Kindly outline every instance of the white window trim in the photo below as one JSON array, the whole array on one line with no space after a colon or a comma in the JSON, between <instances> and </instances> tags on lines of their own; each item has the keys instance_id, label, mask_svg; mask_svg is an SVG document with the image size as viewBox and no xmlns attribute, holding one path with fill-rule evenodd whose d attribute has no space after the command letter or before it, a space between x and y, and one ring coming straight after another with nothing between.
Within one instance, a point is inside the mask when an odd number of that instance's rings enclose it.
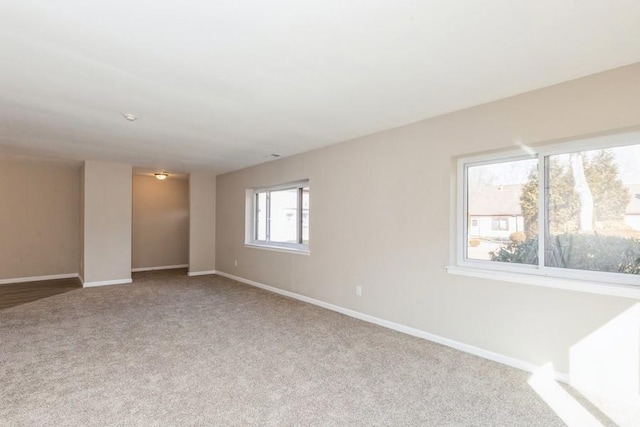
<instances>
[{"instance_id":1,"label":"white window trim","mask_svg":"<svg viewBox=\"0 0 640 427\"><path fill-rule=\"evenodd\" d=\"M467 192L466 171L468 167L517 160L537 158L539 162L539 168L544 168L544 158L551 155L577 151L596 150L636 144L640 141L640 131L566 141L537 147L521 145L520 149L501 152L461 157L456 163L455 185L452 185L452 207L456 220L451 233L452 241L450 259L450 264L446 269L448 273L487 279L599 294L640 299L640 276L614 273L568 269L545 266L542 257L539 265L510 264L487 261L466 259L467 220L465 221L467 209ZM539 197L538 220L541 225L545 223L545 214L544 197ZM544 179L539 179L539 194L544 194ZM544 239L539 238L539 253L544 254ZM538 228L542 234L544 226Z\"/></svg>"},{"instance_id":2,"label":"white window trim","mask_svg":"<svg viewBox=\"0 0 640 427\"><path fill-rule=\"evenodd\" d=\"M289 189L297 189L306 187L310 188L310 184L309 180L300 180L292 182L269 186L257 187L246 190L246 198L245 203L246 207L245 218L245 238L244 247L251 248L303 255L310 255L310 249L309 244L300 243L298 244L294 243L278 242L256 240L256 215L255 217L256 208L255 204L256 199L255 195L260 192L271 191L277 191ZM299 204L303 203L300 199Z\"/></svg>"},{"instance_id":3,"label":"white window trim","mask_svg":"<svg viewBox=\"0 0 640 427\"><path fill-rule=\"evenodd\" d=\"M295 248L291 247L291 248L281 245L265 244L245 243L245 248L251 248L263 250L267 250L277 252L294 254L299 255L310 255L310 249Z\"/></svg>"}]
</instances>

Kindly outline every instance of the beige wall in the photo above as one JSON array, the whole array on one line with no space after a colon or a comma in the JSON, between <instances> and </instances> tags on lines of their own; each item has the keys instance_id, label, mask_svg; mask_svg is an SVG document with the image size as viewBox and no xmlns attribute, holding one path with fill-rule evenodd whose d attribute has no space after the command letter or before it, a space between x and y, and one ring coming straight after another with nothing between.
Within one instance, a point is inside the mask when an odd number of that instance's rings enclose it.
<instances>
[{"instance_id":1,"label":"beige wall","mask_svg":"<svg viewBox=\"0 0 640 427\"><path fill-rule=\"evenodd\" d=\"M634 65L358 139L217 177L217 248L217 270L331 303L537 365L553 362L556 370L568 372L570 347L634 304L634 300L451 275L444 270L449 261L451 213L451 177L454 172L454 156L511 147L519 142L531 144L640 125L640 65ZM293 181L309 177L311 196L310 231L310 257L244 247L245 188ZM355 285L363 286L363 296L355 296Z\"/></svg>"},{"instance_id":2,"label":"beige wall","mask_svg":"<svg viewBox=\"0 0 640 427\"><path fill-rule=\"evenodd\" d=\"M90 161L86 161L83 168L84 192L83 245L84 249L83 264L84 274L83 279L85 286L116 283L125 283L131 280L131 233L132 211L132 167L128 165Z\"/></svg>"},{"instance_id":3,"label":"beige wall","mask_svg":"<svg viewBox=\"0 0 640 427\"><path fill-rule=\"evenodd\" d=\"M216 266L216 244L215 240L216 226L216 178L214 174L200 173L191 173L189 182L190 204L190 226L189 249L189 274L194 275L214 272Z\"/></svg>"},{"instance_id":4,"label":"beige wall","mask_svg":"<svg viewBox=\"0 0 640 427\"><path fill-rule=\"evenodd\" d=\"M84 221L85 188L84 181L85 175L85 165L83 162L80 172L80 198L79 215L80 219L79 240L78 267L78 273L81 280L84 278Z\"/></svg>"},{"instance_id":5,"label":"beige wall","mask_svg":"<svg viewBox=\"0 0 640 427\"><path fill-rule=\"evenodd\" d=\"M80 166L46 162L0 161L0 279L21 278L62 274L78 273L79 244Z\"/></svg>"},{"instance_id":6,"label":"beige wall","mask_svg":"<svg viewBox=\"0 0 640 427\"><path fill-rule=\"evenodd\" d=\"M132 258L132 268L142 268L171 266L188 264L189 244L189 185L188 180L171 177L163 181L157 180L154 176L138 175L133 175Z\"/></svg>"}]
</instances>

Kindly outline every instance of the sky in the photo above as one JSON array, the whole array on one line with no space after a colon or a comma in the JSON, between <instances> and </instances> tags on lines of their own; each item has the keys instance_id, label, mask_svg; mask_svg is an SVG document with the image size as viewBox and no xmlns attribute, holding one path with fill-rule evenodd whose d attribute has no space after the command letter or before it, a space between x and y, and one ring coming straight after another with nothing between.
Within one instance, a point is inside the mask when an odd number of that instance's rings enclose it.
<instances>
[{"instance_id":1,"label":"sky","mask_svg":"<svg viewBox=\"0 0 640 427\"><path fill-rule=\"evenodd\" d=\"M512 161L487 165L475 166L469 168L469 184L475 183L482 185L489 185L493 186L498 185L521 184L525 183L528 179L530 172L535 169L537 163L537 159L528 159L524 160ZM619 171L619 177L625 185L640 184L640 144L611 148Z\"/></svg>"}]
</instances>

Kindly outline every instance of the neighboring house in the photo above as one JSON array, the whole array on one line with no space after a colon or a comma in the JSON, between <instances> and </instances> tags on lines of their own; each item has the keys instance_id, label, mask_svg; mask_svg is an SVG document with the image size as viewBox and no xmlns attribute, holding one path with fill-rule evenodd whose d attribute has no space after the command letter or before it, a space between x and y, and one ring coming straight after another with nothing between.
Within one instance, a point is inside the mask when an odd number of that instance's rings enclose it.
<instances>
[{"instance_id":1,"label":"neighboring house","mask_svg":"<svg viewBox=\"0 0 640 427\"><path fill-rule=\"evenodd\" d=\"M507 239L511 233L518 231L524 231L524 219L520 204L521 184L513 185L489 186L480 187L469 191L469 213L470 213L468 234L472 237L487 237L501 239Z\"/></svg>"},{"instance_id":2,"label":"neighboring house","mask_svg":"<svg viewBox=\"0 0 640 427\"><path fill-rule=\"evenodd\" d=\"M635 230L640 230L640 184L629 185L629 190L631 194L630 201L625 211L624 222Z\"/></svg>"},{"instance_id":3,"label":"neighboring house","mask_svg":"<svg viewBox=\"0 0 640 427\"><path fill-rule=\"evenodd\" d=\"M520 204L520 198L522 185L516 184L514 185L492 186L486 186L475 189L469 191L469 209L470 215L468 233L470 237L478 237L506 239L515 231L524 231L524 219ZM633 184L628 186L631 196L625 212L624 219L625 224L636 230L640 230L640 184Z\"/></svg>"}]
</instances>

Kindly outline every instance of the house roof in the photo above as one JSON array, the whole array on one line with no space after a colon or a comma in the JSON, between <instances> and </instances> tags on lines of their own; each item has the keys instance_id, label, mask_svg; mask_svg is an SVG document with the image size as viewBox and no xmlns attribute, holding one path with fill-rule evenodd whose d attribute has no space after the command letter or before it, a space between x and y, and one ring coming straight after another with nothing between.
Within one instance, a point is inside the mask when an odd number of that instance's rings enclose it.
<instances>
[{"instance_id":1,"label":"house roof","mask_svg":"<svg viewBox=\"0 0 640 427\"><path fill-rule=\"evenodd\" d=\"M484 186L469 191L468 209L471 216L495 216L504 215L509 216L522 214L520 199L522 185L519 184L515 185L493 186ZM633 184L628 186L630 193L630 200L625 211L625 215L640 215L640 184Z\"/></svg>"},{"instance_id":2,"label":"house roof","mask_svg":"<svg viewBox=\"0 0 640 427\"><path fill-rule=\"evenodd\" d=\"M84 160L112 161L175 172L206 170L220 173L268 161L269 153L291 155L635 63L640 62L640 2L599 0L577 2L549 0L525 1L490 0L466 2L443 0L390 2L385 0L229 1L191 0L185 3L168 0L141 1L13 0L0 4L0 50L3 56L0 83L0 151L16 156L36 155ZM139 118L132 122L124 118L128 112Z\"/></svg>"},{"instance_id":3,"label":"house roof","mask_svg":"<svg viewBox=\"0 0 640 427\"><path fill-rule=\"evenodd\" d=\"M505 215L509 216L522 214L520 202L520 198L522 186L520 183L516 185L484 186L469 191L468 209L470 216L482 216Z\"/></svg>"}]
</instances>

